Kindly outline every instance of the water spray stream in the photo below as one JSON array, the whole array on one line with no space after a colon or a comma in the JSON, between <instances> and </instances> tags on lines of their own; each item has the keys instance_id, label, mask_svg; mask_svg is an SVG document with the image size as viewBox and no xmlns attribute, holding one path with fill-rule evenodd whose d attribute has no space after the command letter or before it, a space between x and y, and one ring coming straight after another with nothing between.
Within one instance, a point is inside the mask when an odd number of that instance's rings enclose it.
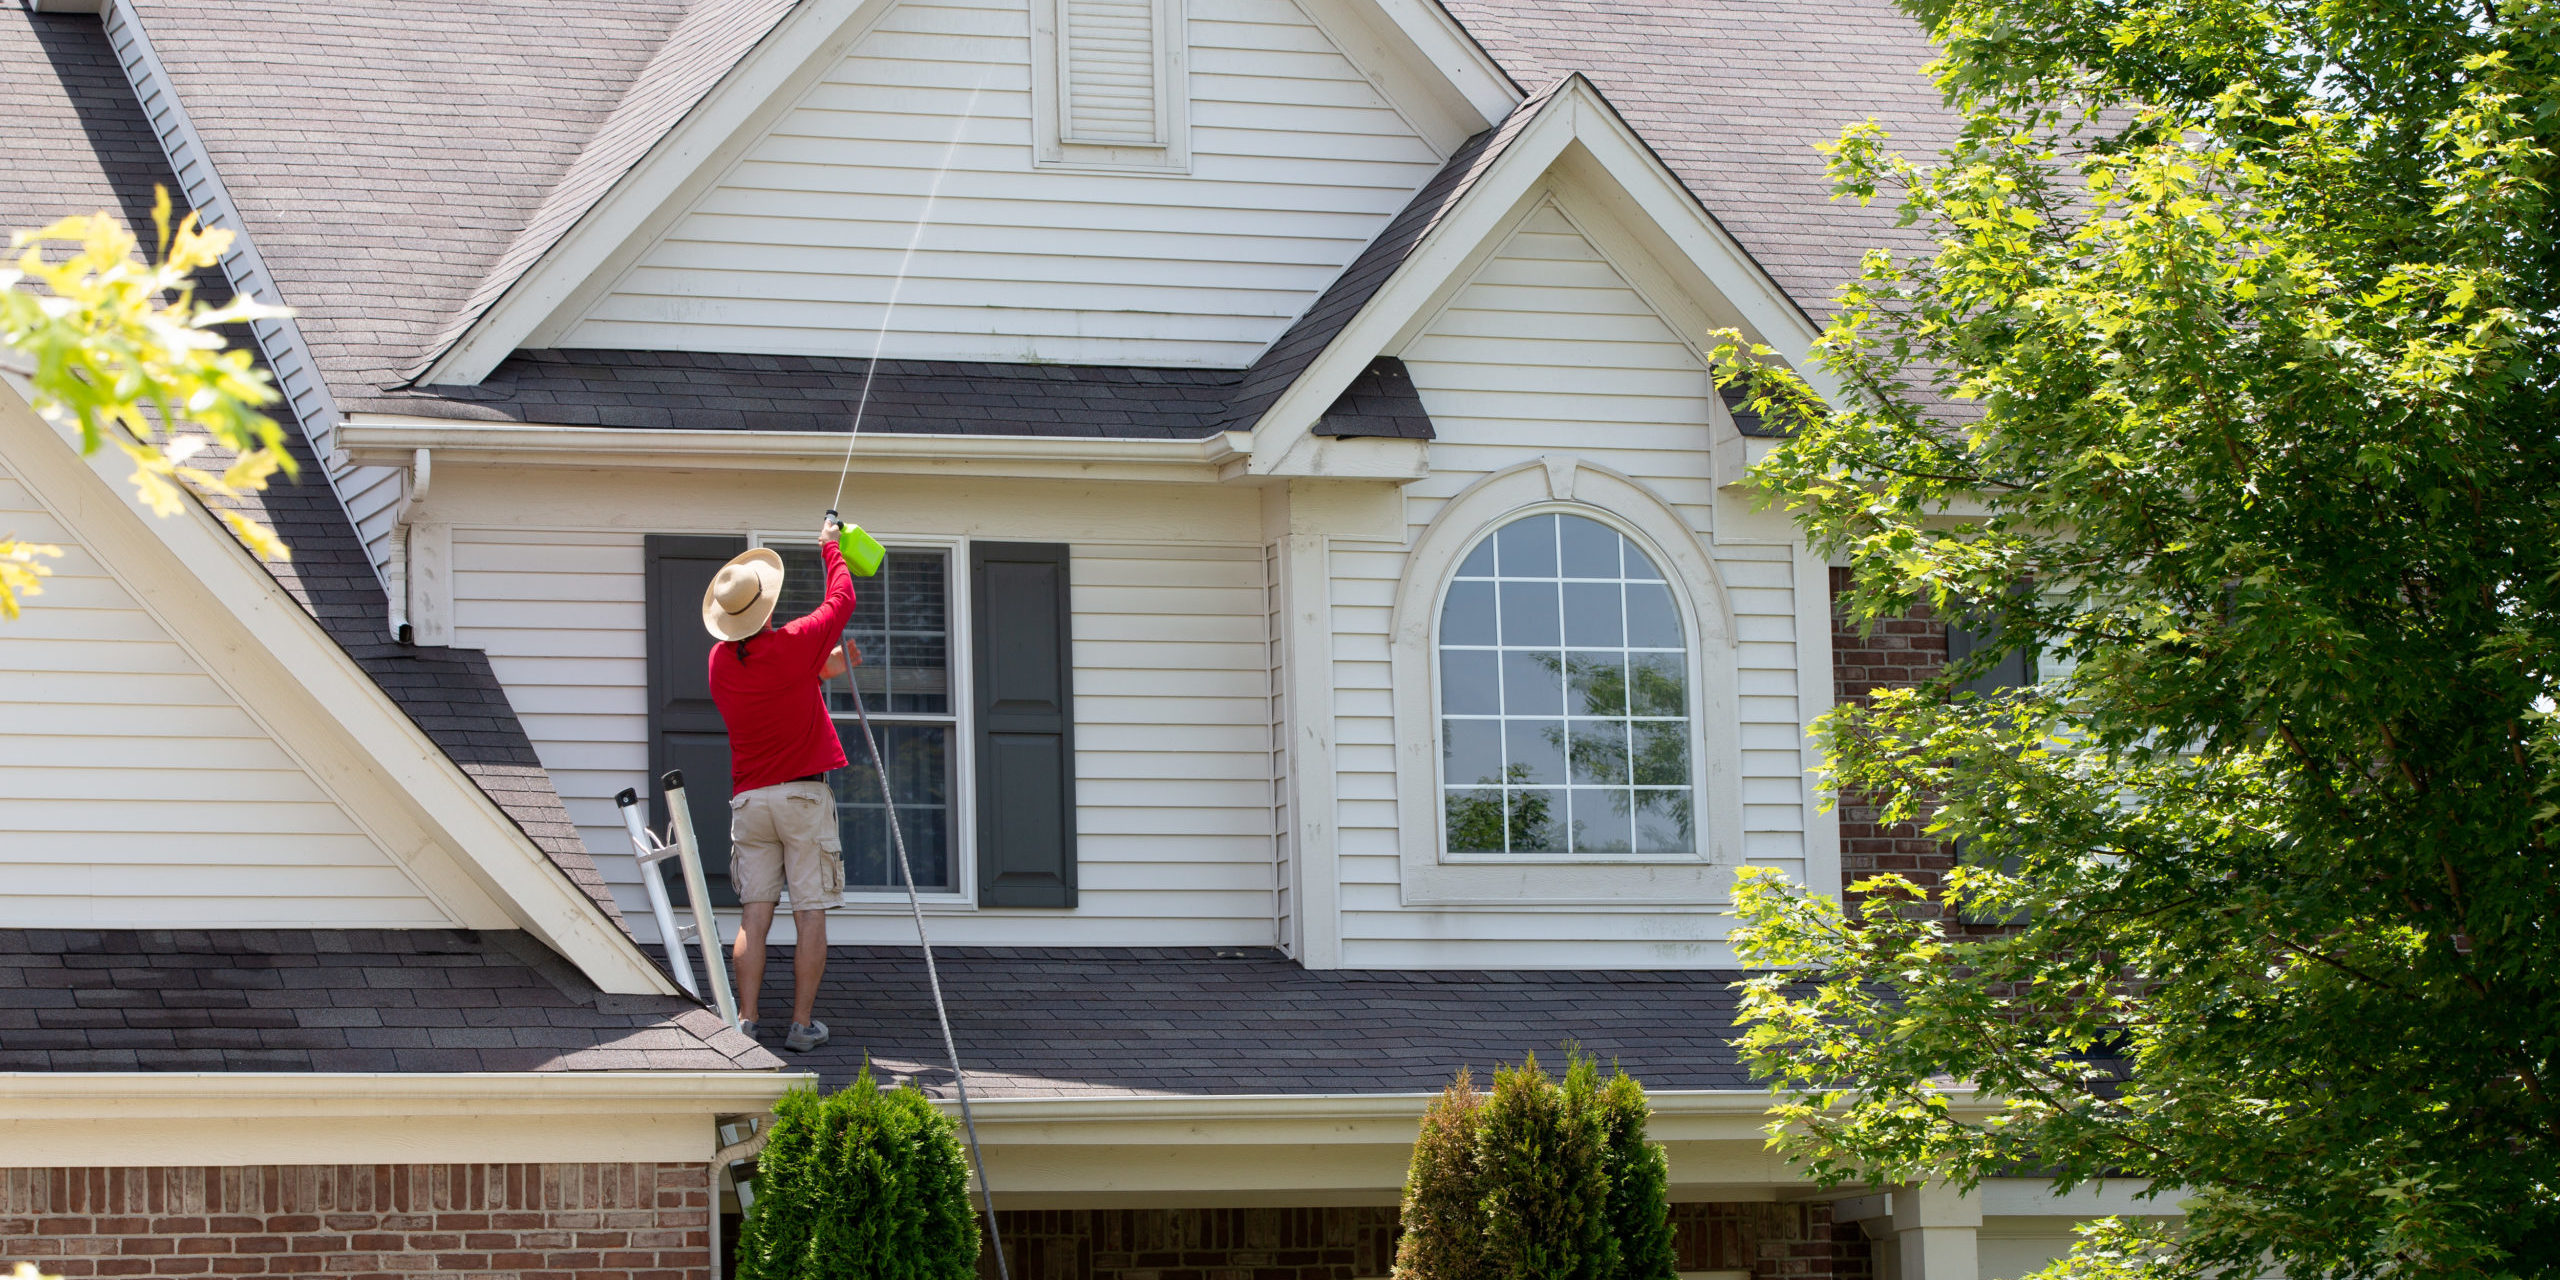
<instances>
[{"instance_id":1,"label":"water spray stream","mask_svg":"<svg viewBox=\"0 0 2560 1280\"><path fill-rule=\"evenodd\" d=\"M1005 1256L963 1069L958 1054L895 801L893 786L853 667L846 668L845 677L880 788L891 840L914 920L936 1017L954 1080L957 1101L982 1202L989 1247L997 1262L998 1280L1010 1280L1009 1263ZM849 432L829 517L836 516L886 334L913 260L959 146L975 114L985 83L983 69L942 157L904 251L878 326Z\"/></svg>"},{"instance_id":2,"label":"water spray stream","mask_svg":"<svg viewBox=\"0 0 2560 1280\"><path fill-rule=\"evenodd\" d=\"M847 443L831 508L841 507L842 494L887 331L924 231L930 223L943 184L984 91L984 69L974 85L962 116L947 144L903 253L877 329L847 439Z\"/></svg>"}]
</instances>

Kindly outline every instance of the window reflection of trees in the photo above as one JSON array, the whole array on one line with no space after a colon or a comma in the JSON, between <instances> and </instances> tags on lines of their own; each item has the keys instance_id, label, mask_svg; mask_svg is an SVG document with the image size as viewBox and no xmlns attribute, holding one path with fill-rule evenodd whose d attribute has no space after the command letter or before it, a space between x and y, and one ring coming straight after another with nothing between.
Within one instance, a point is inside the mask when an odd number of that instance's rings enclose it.
<instances>
[{"instance_id":1,"label":"window reflection of trees","mask_svg":"<svg viewBox=\"0 0 2560 1280\"><path fill-rule=\"evenodd\" d=\"M1458 853L1652 854L1694 851L1685 641L1666 581L1645 553L1608 526L1577 515L1539 515L1509 524L1468 554L1443 602L1441 634L1442 741L1447 848Z\"/></svg>"}]
</instances>

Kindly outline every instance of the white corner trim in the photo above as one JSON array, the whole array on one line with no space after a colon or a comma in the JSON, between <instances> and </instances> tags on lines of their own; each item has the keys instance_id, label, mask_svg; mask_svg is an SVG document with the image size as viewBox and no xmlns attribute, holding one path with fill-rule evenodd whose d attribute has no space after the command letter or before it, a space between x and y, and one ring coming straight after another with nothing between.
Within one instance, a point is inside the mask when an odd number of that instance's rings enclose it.
<instances>
[{"instance_id":1,"label":"white corner trim","mask_svg":"<svg viewBox=\"0 0 2560 1280\"><path fill-rule=\"evenodd\" d=\"M1743 854L1735 621L1715 562L1670 505L1637 481L1587 461L1575 467L1571 501L1552 497L1553 467L1537 458L1482 478L1442 506L1409 553L1397 591L1390 634L1398 801L1402 900L1408 905L1619 904L1704 905L1725 903ZM1442 595L1464 554L1486 535L1517 517L1550 509L1600 519L1632 537L1663 566L1689 640L1690 723L1699 851L1685 857L1450 860L1444 856L1439 744L1437 634Z\"/></svg>"},{"instance_id":2,"label":"white corner trim","mask_svg":"<svg viewBox=\"0 0 2560 1280\"><path fill-rule=\"evenodd\" d=\"M1266 471L1290 452L1372 358L1393 353L1456 293L1514 223L1548 188L1597 183L1658 232L1743 320L1746 333L1773 348L1826 397L1837 398L1838 387L1805 357L1819 333L1801 309L1714 220L1691 192L1659 160L1588 81L1577 74L1548 99L1321 354L1253 425L1257 472Z\"/></svg>"},{"instance_id":3,"label":"white corner trim","mask_svg":"<svg viewBox=\"0 0 2560 1280\"><path fill-rule=\"evenodd\" d=\"M1242 475L1249 437L1238 431L1185 440L1007 435L933 435L869 431L849 440L846 433L652 429L495 424L359 413L349 418L342 431L352 457L395 466L430 448L442 464L526 467L763 470L805 470L816 464L836 465L851 451L855 462L869 472L929 472L1215 483Z\"/></svg>"},{"instance_id":4,"label":"white corner trim","mask_svg":"<svg viewBox=\"0 0 2560 1280\"><path fill-rule=\"evenodd\" d=\"M605 287L738 158L766 126L783 114L894 5L895 0L803 0L475 321L418 377L421 383L478 385L505 358L534 338L557 314L577 308L586 296Z\"/></svg>"},{"instance_id":5,"label":"white corner trim","mask_svg":"<svg viewBox=\"0 0 2560 1280\"><path fill-rule=\"evenodd\" d=\"M450 868L460 877L447 899L485 894L512 923L535 934L607 992L673 994L677 989L633 943L358 666L201 505L190 502L174 518L155 518L121 479L121 457L107 450L83 460L73 439L28 408L22 383L0 379L0 452L155 612L186 619L176 633L218 667L230 663L260 676L266 688L257 710L319 774L355 772L397 801L397 811L366 815L379 828L395 823L420 834L391 848L423 880Z\"/></svg>"}]
</instances>

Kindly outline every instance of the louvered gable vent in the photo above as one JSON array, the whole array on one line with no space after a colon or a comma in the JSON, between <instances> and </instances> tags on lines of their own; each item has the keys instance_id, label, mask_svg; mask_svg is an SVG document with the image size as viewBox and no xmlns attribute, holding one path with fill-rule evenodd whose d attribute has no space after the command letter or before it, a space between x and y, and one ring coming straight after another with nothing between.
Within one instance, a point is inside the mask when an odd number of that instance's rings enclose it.
<instances>
[{"instance_id":1,"label":"louvered gable vent","mask_svg":"<svg viewBox=\"0 0 2560 1280\"><path fill-rule=\"evenodd\" d=\"M1062 35L1060 52L1065 142L1109 145L1162 145L1164 141L1157 0L1059 0Z\"/></svg>"}]
</instances>

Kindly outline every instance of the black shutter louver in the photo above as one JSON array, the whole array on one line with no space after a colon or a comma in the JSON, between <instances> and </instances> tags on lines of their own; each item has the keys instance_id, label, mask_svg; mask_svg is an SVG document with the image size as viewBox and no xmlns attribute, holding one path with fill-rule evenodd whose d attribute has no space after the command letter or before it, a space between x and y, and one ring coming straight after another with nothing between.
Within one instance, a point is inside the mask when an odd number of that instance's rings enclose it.
<instances>
[{"instance_id":1,"label":"black shutter louver","mask_svg":"<svg viewBox=\"0 0 2560 1280\"><path fill-rule=\"evenodd\" d=\"M669 769L682 772L690 811L714 905L733 906L738 903L729 874L730 753L726 730L708 689L707 665L712 639L701 621L701 597L720 567L749 547L745 537L649 535L644 538L647 639L648 731L651 810L662 829L669 815L660 780ZM681 880L669 892L682 900Z\"/></svg>"},{"instance_id":2,"label":"black shutter louver","mask_svg":"<svg viewBox=\"0 0 2560 1280\"><path fill-rule=\"evenodd\" d=\"M974 644L973 731L976 750L977 871L979 904L984 907L1074 907L1077 901L1069 557L1065 544L977 543L970 548Z\"/></svg>"}]
</instances>

